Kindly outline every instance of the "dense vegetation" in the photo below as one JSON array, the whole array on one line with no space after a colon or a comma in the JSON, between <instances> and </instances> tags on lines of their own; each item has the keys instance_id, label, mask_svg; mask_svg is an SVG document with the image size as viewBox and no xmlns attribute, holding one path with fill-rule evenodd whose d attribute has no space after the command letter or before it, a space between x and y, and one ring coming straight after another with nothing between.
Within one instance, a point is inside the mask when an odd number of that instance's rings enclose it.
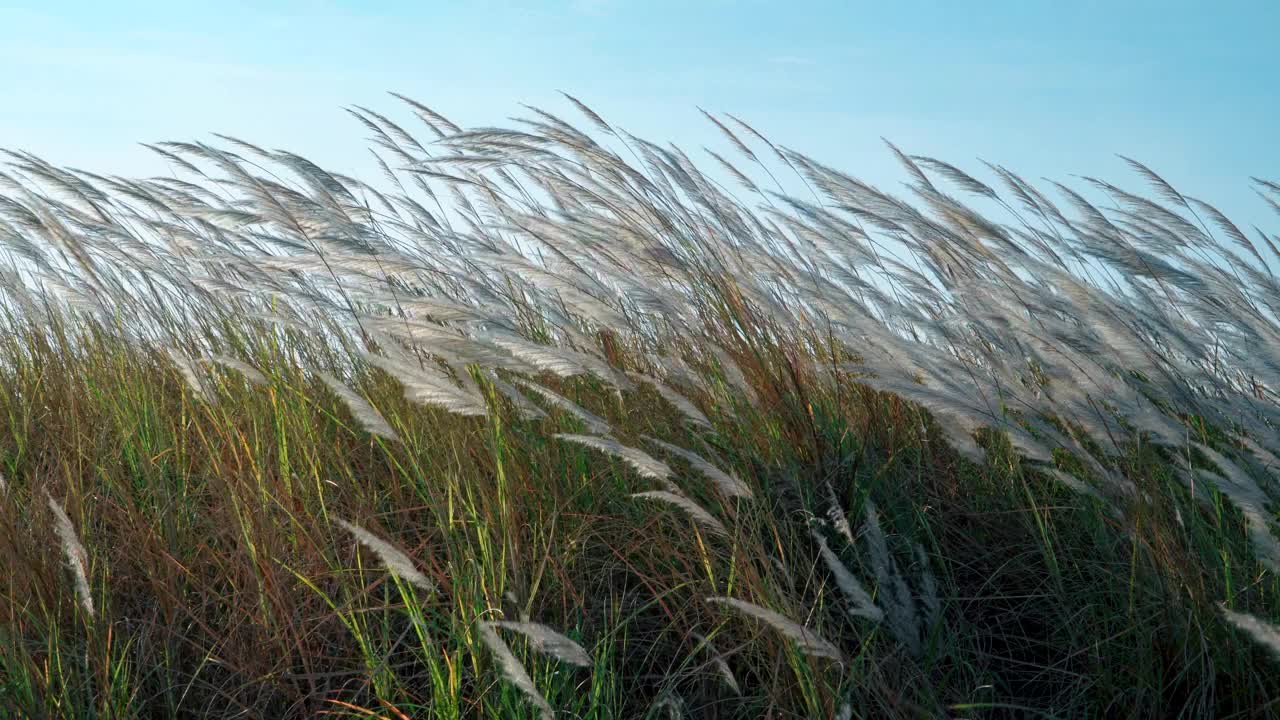
<instances>
[{"instance_id":1,"label":"dense vegetation","mask_svg":"<svg viewBox=\"0 0 1280 720\"><path fill-rule=\"evenodd\" d=\"M0 343L0 563L0 709L9 717L411 718L506 717L1256 717L1277 713L1280 675L1265 653L1280 646L1275 511L1280 379L1280 237L1240 228L1135 162L1154 198L1093 180L1043 191L1001 166L985 168L1003 192L941 161L895 152L911 180L900 198L771 142L735 117L713 117L739 161L712 152L707 174L679 149L634 138L571 99L591 131L534 108L511 128L464 129L408 100L430 141L371 111L355 108L386 176L373 185L237 139L149 146L171 163L172 177L108 178L10 152L0 192L4 333ZM1256 181L1261 197L1280 210L1280 185Z\"/></svg>"}]
</instances>

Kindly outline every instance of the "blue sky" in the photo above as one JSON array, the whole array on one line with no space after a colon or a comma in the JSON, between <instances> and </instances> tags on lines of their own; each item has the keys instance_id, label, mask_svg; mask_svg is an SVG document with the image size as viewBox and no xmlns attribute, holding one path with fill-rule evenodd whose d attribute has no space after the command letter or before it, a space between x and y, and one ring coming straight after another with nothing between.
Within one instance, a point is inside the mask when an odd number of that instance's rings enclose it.
<instances>
[{"instance_id":1,"label":"blue sky","mask_svg":"<svg viewBox=\"0 0 1280 720\"><path fill-rule=\"evenodd\" d=\"M1248 189L1249 175L1280 178L1280 53L1275 51L1280 3L1069 2L839 2L560 0L522 4L499 2L312 2L15 3L0 2L0 146L30 150L58 163L120 174L157 173L165 168L136 144L141 141L206 138L213 130L301 153L326 166L373 178L364 148L364 131L340 109L351 104L396 111L387 89L415 97L465 124L500 124L526 102L571 114L555 90L569 91L635 134L686 146L725 147L695 108L734 112L784 144L873 182L890 185L903 178L878 138L976 170L977 157L1004 164L1028 176L1066 179L1073 174L1131 179L1115 152L1144 161L1184 190L1218 205L1238 220L1275 230L1280 223Z\"/></svg>"}]
</instances>

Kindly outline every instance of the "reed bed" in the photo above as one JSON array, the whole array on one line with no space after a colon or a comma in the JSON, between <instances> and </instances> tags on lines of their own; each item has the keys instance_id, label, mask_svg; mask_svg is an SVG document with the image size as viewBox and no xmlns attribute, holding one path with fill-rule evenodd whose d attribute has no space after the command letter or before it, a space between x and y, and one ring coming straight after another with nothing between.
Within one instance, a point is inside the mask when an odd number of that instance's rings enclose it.
<instances>
[{"instance_id":1,"label":"reed bed","mask_svg":"<svg viewBox=\"0 0 1280 720\"><path fill-rule=\"evenodd\" d=\"M0 439L0 708L9 717L399 718L1254 717L1277 712L1277 456L1280 445L1280 236L1238 225L1133 160L1142 192L1094 179L1034 185L1004 166L986 165L979 174L890 146L908 181L894 194L776 143L736 117L708 115L726 141L701 164L677 147L639 139L568 97L579 123L533 107L507 127L461 128L427 106L403 97L402 120L353 107L384 177L357 179L237 138L147 145L170 165L168 177L107 177L10 151L0 175L0 408L6 421ZM1255 179L1257 194L1280 211L1280 184Z\"/></svg>"}]
</instances>

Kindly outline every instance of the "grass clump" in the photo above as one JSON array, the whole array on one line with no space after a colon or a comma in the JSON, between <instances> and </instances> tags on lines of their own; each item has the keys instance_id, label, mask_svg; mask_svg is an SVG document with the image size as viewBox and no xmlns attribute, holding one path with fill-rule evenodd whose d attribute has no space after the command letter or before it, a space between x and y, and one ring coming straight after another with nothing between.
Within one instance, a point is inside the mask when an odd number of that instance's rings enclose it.
<instances>
[{"instance_id":1,"label":"grass clump","mask_svg":"<svg viewBox=\"0 0 1280 720\"><path fill-rule=\"evenodd\" d=\"M1275 236L1244 231L1135 162L1155 198L1096 181L1049 196L1004 167L988 166L1003 192L951 165L893 149L911 177L909 202L774 143L734 117L713 119L746 164L713 158L742 188L731 191L682 152L631 136L577 102L593 132L538 109L512 127L464 129L410 100L430 142L380 114L357 110L387 177L379 185L324 170L298 156L238 141L150 145L173 165L173 178L107 178L11 152L0 199L0 323L0 563L0 708L11 717L582 717L1228 717L1270 712L1280 695L1275 665L1279 547L1274 534L1280 354ZM1280 200L1280 185L1258 181L1263 197Z\"/></svg>"}]
</instances>

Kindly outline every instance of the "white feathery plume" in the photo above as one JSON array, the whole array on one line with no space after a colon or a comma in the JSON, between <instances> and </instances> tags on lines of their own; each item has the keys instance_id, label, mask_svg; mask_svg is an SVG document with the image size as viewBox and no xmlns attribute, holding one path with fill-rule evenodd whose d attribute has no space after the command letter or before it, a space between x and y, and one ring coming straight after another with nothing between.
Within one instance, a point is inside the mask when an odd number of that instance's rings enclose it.
<instances>
[{"instance_id":1,"label":"white feathery plume","mask_svg":"<svg viewBox=\"0 0 1280 720\"><path fill-rule=\"evenodd\" d=\"M249 382L256 386L265 386L269 384L268 379L257 369L251 365L236 358L221 354L213 354L205 358L206 362L214 362L239 373Z\"/></svg>"},{"instance_id":2,"label":"white feathery plume","mask_svg":"<svg viewBox=\"0 0 1280 720\"><path fill-rule=\"evenodd\" d=\"M1254 641L1265 647L1278 658L1280 658L1280 627L1263 621L1252 615L1236 612L1220 604L1220 610L1229 623L1248 634Z\"/></svg>"},{"instance_id":3,"label":"white feathery plume","mask_svg":"<svg viewBox=\"0 0 1280 720\"><path fill-rule=\"evenodd\" d=\"M1215 486L1237 507L1244 519L1246 529L1259 560L1273 572L1280 572L1280 542L1272 531L1266 508L1267 498L1252 477L1237 464L1215 450L1195 441L1192 445L1214 463L1225 476L1226 482L1214 482Z\"/></svg>"},{"instance_id":4,"label":"white feathery plume","mask_svg":"<svg viewBox=\"0 0 1280 720\"><path fill-rule=\"evenodd\" d=\"M685 496L672 491L648 491L632 494L631 497L652 499L679 507L687 513L696 521L708 529L718 534L727 536L729 533L722 523L692 500Z\"/></svg>"},{"instance_id":5,"label":"white feathery plume","mask_svg":"<svg viewBox=\"0 0 1280 720\"><path fill-rule=\"evenodd\" d=\"M383 416L362 396L342 383L339 379L326 372L316 372L317 376L346 404L355 419L370 433L389 440L397 441L401 439Z\"/></svg>"},{"instance_id":6,"label":"white feathery plume","mask_svg":"<svg viewBox=\"0 0 1280 720\"><path fill-rule=\"evenodd\" d=\"M679 356L675 354L665 356L650 355L649 359L652 364L660 368L661 372L668 378L675 378L706 391L706 383L704 378L699 375Z\"/></svg>"},{"instance_id":7,"label":"white feathery plume","mask_svg":"<svg viewBox=\"0 0 1280 720\"><path fill-rule=\"evenodd\" d=\"M644 436L643 439L686 461L696 470L711 480L725 496L753 499L753 492L736 476L722 470L704 458L689 450L650 436Z\"/></svg>"},{"instance_id":8,"label":"white feathery plume","mask_svg":"<svg viewBox=\"0 0 1280 720\"><path fill-rule=\"evenodd\" d=\"M837 555L829 546L825 538L816 528L811 528L811 533L819 547L820 553L825 563L834 576L837 586L845 596L848 603L848 612L852 615L862 617L877 622L883 620L884 614L874 603L871 597L850 570L842 563Z\"/></svg>"},{"instance_id":9,"label":"white feathery plume","mask_svg":"<svg viewBox=\"0 0 1280 720\"><path fill-rule=\"evenodd\" d=\"M1080 494L1093 497L1108 505L1107 500L1095 489L1082 480L1068 473L1057 468L1040 466L1035 469L1056 480L1063 485Z\"/></svg>"},{"instance_id":10,"label":"white feathery plume","mask_svg":"<svg viewBox=\"0 0 1280 720\"><path fill-rule=\"evenodd\" d=\"M830 482L823 483L826 492L829 505L827 516L832 525L846 540L851 546L856 544L852 529L847 517L840 504L834 488Z\"/></svg>"},{"instance_id":11,"label":"white feathery plume","mask_svg":"<svg viewBox=\"0 0 1280 720\"><path fill-rule=\"evenodd\" d=\"M467 305L439 297L394 298L382 297L379 301L416 313L424 314L441 321L459 321L492 323L505 321L498 308Z\"/></svg>"},{"instance_id":12,"label":"white feathery plume","mask_svg":"<svg viewBox=\"0 0 1280 720\"><path fill-rule=\"evenodd\" d=\"M488 410L483 398L476 393L457 386L451 378L441 373L370 353L365 353L364 357L369 363L386 371L402 384L406 399L421 404L438 406L461 416L487 416Z\"/></svg>"},{"instance_id":13,"label":"white feathery plume","mask_svg":"<svg viewBox=\"0 0 1280 720\"><path fill-rule=\"evenodd\" d=\"M357 525L341 519L335 519L335 522L353 535L357 541L369 548L379 558L390 573L424 590L431 592L436 589L435 584L418 570L408 555L394 546Z\"/></svg>"},{"instance_id":14,"label":"white feathery plume","mask_svg":"<svg viewBox=\"0 0 1280 720\"><path fill-rule=\"evenodd\" d=\"M700 642L700 646L706 649L717 672L728 686L732 689L735 694L741 694L740 686L727 662L707 637L695 632L691 635Z\"/></svg>"},{"instance_id":15,"label":"white feathery plume","mask_svg":"<svg viewBox=\"0 0 1280 720\"><path fill-rule=\"evenodd\" d=\"M200 377L196 368L186 355L173 348L165 348L172 362L196 396L207 402L212 402L213 396Z\"/></svg>"},{"instance_id":16,"label":"white feathery plume","mask_svg":"<svg viewBox=\"0 0 1280 720\"><path fill-rule=\"evenodd\" d=\"M540 420L548 417L545 412L521 393L512 385L501 379L496 372L491 370L486 374L496 390L509 399L523 418L530 420Z\"/></svg>"},{"instance_id":17,"label":"white feathery plume","mask_svg":"<svg viewBox=\"0 0 1280 720\"><path fill-rule=\"evenodd\" d=\"M63 507L51 494L46 491L47 502L54 515L54 529L60 541L68 565L72 571L76 592L82 607L91 619L96 615L91 592L87 577L88 556L76 533L69 517Z\"/></svg>"},{"instance_id":18,"label":"white feathery plume","mask_svg":"<svg viewBox=\"0 0 1280 720\"><path fill-rule=\"evenodd\" d=\"M658 480L667 480L671 475L671 470L667 465L638 449L625 446L612 438L563 433L556 433L554 437L596 449L619 458L634 468L641 476Z\"/></svg>"},{"instance_id":19,"label":"white feathery plume","mask_svg":"<svg viewBox=\"0 0 1280 720\"><path fill-rule=\"evenodd\" d=\"M532 647L539 652L554 657L562 662L581 667L589 667L593 664L590 656L578 643L542 624L524 621L495 621L489 625L520 633L528 639Z\"/></svg>"},{"instance_id":20,"label":"white feathery plume","mask_svg":"<svg viewBox=\"0 0 1280 720\"><path fill-rule=\"evenodd\" d=\"M919 620L915 603L907 583L900 573L889 549L886 537L880 525L875 504L868 498L865 508L865 536L868 544L870 561L878 583L886 621L893 634L914 656L918 656L921 648Z\"/></svg>"},{"instance_id":21,"label":"white feathery plume","mask_svg":"<svg viewBox=\"0 0 1280 720\"><path fill-rule=\"evenodd\" d=\"M605 420L589 412L567 398L551 390L532 382L517 378L515 382L526 389L532 391L554 405L579 419L592 432L604 435L609 433L613 430Z\"/></svg>"},{"instance_id":22,"label":"white feathery plume","mask_svg":"<svg viewBox=\"0 0 1280 720\"><path fill-rule=\"evenodd\" d=\"M486 337L494 345L500 347L510 353L513 357L538 369L551 372L562 378L566 378L578 375L591 374L613 386L617 390L631 390L634 386L626 376L598 357L566 347L554 347L534 343L514 334L506 333Z\"/></svg>"},{"instance_id":23,"label":"white feathery plume","mask_svg":"<svg viewBox=\"0 0 1280 720\"><path fill-rule=\"evenodd\" d=\"M673 692L667 692L652 706L652 710L667 709L667 717L673 720L683 720L686 716L684 700L678 695Z\"/></svg>"},{"instance_id":24,"label":"white feathery plume","mask_svg":"<svg viewBox=\"0 0 1280 720\"><path fill-rule=\"evenodd\" d=\"M441 357L445 360L446 364L456 375L463 390L478 397L483 397L483 393L480 387L476 382L469 369L470 362L455 354L441 353Z\"/></svg>"},{"instance_id":25,"label":"white feathery plume","mask_svg":"<svg viewBox=\"0 0 1280 720\"><path fill-rule=\"evenodd\" d=\"M920 577L920 599L930 622L936 622L941 615L942 608L936 579L931 568L925 548L917 542L914 546L917 562L921 566Z\"/></svg>"},{"instance_id":26,"label":"white feathery plume","mask_svg":"<svg viewBox=\"0 0 1280 720\"><path fill-rule=\"evenodd\" d=\"M566 378L587 373L587 368L578 354L566 349L537 344L510 333L488 335L484 337L489 343L509 352L512 356L541 370L550 372L562 378Z\"/></svg>"},{"instance_id":27,"label":"white feathery plume","mask_svg":"<svg viewBox=\"0 0 1280 720\"><path fill-rule=\"evenodd\" d=\"M720 347L712 344L710 348L711 353L715 355L726 380L732 385L743 393L747 400L753 405L757 405L759 401L757 394L738 365L727 351Z\"/></svg>"},{"instance_id":28,"label":"white feathery plume","mask_svg":"<svg viewBox=\"0 0 1280 720\"><path fill-rule=\"evenodd\" d=\"M711 421L698 408L692 401L657 379L648 377L638 373L627 373L631 378L651 385L665 401L677 409L688 421L697 426L709 429L713 427Z\"/></svg>"},{"instance_id":29,"label":"white feathery plume","mask_svg":"<svg viewBox=\"0 0 1280 720\"><path fill-rule=\"evenodd\" d=\"M494 629L492 623L480 622L477 629L483 642L498 660L500 670L503 676L525 694L538 709L541 720L553 720L554 714L548 702L537 689L527 671Z\"/></svg>"},{"instance_id":30,"label":"white feathery plume","mask_svg":"<svg viewBox=\"0 0 1280 720\"><path fill-rule=\"evenodd\" d=\"M839 661L843 660L842 655L836 647L816 633L776 612L748 602L728 597L719 596L706 598L706 602L726 605L742 613L766 623L786 637L796 643L801 651L811 656L827 658Z\"/></svg>"},{"instance_id":31,"label":"white feathery plume","mask_svg":"<svg viewBox=\"0 0 1280 720\"><path fill-rule=\"evenodd\" d=\"M387 356L400 360L408 360L412 366L417 364L418 356L409 354L401 349L402 344L439 357L456 366L475 364L514 371L532 371L536 369L526 363L517 360L504 350L490 344L478 341L452 328L410 319L387 317L363 317L361 321L370 331ZM465 382L469 378L460 378Z\"/></svg>"}]
</instances>

